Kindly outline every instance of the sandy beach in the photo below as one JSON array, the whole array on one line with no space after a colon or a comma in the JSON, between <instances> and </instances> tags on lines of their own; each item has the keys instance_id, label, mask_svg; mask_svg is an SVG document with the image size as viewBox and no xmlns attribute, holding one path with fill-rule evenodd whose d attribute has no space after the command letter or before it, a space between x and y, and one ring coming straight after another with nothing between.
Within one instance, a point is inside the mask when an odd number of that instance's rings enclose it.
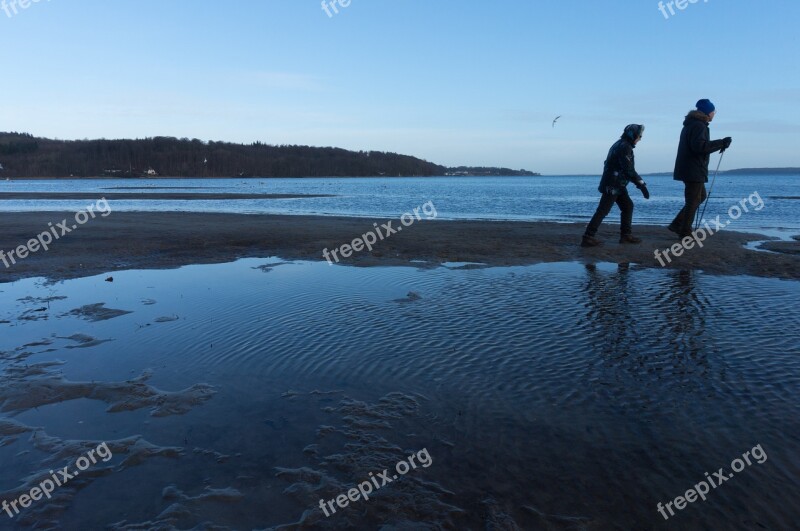
<instances>
[{"instance_id":1,"label":"sandy beach","mask_svg":"<svg viewBox=\"0 0 800 531\"><path fill-rule=\"evenodd\" d=\"M322 249L335 249L373 229L373 223L384 223L389 220L311 216L252 215L201 213L145 213L115 212L104 218L99 216L53 243L49 251L34 253L10 267L0 269L0 281L7 282L26 277L43 276L53 280L81 277L118 270L169 268L192 264L229 262L238 258L276 256L286 259L323 260ZM677 238L662 226L636 226L636 234L645 240L639 245L622 245L618 243L617 225L604 225L599 236L606 242L600 248L584 249L578 245L583 224L431 220L419 222L377 244L371 252L362 251L340 262L351 265L420 265L420 260L434 265L444 262L469 262L497 266L577 261L587 263L604 262L627 263L662 269L654 254L655 249L665 249L677 242ZM665 268L702 270L714 274L735 274L792 279L800 279L800 242L769 242L776 252L752 251L743 246L749 242L768 240L766 236L727 231L710 236L701 248L695 248L666 264ZM35 213L0 213L0 248L7 252L25 243L52 224L75 213L39 212Z\"/></svg>"}]
</instances>

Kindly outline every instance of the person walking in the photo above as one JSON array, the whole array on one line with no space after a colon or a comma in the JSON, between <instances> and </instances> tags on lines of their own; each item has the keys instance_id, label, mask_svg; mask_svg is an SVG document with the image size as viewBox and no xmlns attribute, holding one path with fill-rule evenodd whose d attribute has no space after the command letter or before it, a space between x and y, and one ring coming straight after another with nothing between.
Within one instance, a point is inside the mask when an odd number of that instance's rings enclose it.
<instances>
[{"instance_id":1,"label":"person walking","mask_svg":"<svg viewBox=\"0 0 800 531\"><path fill-rule=\"evenodd\" d=\"M627 188L628 182L633 182L642 193L645 199L649 199L650 195L645 182L638 174L635 169L634 154L633 150L642 138L645 126L637 124L629 124L625 129L620 139L611 146L604 166L604 170L598 190L601 194L600 201L595 213L586 229L581 242L581 247L594 247L603 243L595 237L601 224L616 202L621 212L621 232L620 243L638 244L642 240L632 235L632 221L634 206L633 202L628 194Z\"/></svg>"},{"instance_id":2,"label":"person walking","mask_svg":"<svg viewBox=\"0 0 800 531\"><path fill-rule=\"evenodd\" d=\"M718 140L711 141L709 125L713 120L716 114L715 105L708 99L700 99L696 105L696 109L689 112L685 118L679 144L674 171L673 180L684 181L685 187L684 194L685 204L669 226L669 230L675 233L682 239L687 236L691 236L693 231L693 225L698 208L706 199L707 195L705 185L708 181L708 169L711 153L718 151L724 152L732 143L732 138L728 137Z\"/></svg>"}]
</instances>

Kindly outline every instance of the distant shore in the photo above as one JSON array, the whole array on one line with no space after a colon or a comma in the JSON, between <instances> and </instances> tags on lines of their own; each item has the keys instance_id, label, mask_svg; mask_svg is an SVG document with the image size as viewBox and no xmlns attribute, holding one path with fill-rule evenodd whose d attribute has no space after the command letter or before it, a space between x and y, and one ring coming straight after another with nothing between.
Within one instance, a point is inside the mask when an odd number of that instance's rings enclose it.
<instances>
[{"instance_id":1,"label":"distant shore","mask_svg":"<svg viewBox=\"0 0 800 531\"><path fill-rule=\"evenodd\" d=\"M387 219L376 220L340 217L163 212L114 212L107 217L97 217L53 242L49 251L37 251L7 268L0 261L0 283L40 276L55 280L81 277L127 269L161 269L193 264L229 262L239 258L276 256L289 260L323 260L322 249L335 249L374 229L373 222L386 223ZM678 241L676 237L662 226L635 226L635 233L645 241L639 245L618 244L618 226L604 225L599 236L607 242L600 248L583 249L578 245L584 225L540 222L448 221L421 221L377 243L372 252L363 251L343 260L342 264L359 266L390 265L434 266L444 262L471 262L495 266L521 265L548 262L626 262L644 267L662 269L654 256L654 249L664 250ZM674 269L696 269L715 274L739 274L800 280L800 242L771 242L764 245L779 252L761 252L745 249L746 242L770 239L764 236L729 231L715 234L707 239L703 248L694 248L665 266ZM7 252L24 244L63 218L74 216L73 212L25 212L21 213L0 213L0 250Z\"/></svg>"}]
</instances>

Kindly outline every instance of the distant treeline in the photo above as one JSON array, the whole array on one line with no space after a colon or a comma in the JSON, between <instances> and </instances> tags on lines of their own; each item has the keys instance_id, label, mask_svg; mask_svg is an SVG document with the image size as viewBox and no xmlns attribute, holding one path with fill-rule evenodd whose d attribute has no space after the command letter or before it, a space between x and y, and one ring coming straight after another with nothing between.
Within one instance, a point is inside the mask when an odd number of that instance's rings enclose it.
<instances>
[{"instance_id":1,"label":"distant treeline","mask_svg":"<svg viewBox=\"0 0 800 531\"><path fill-rule=\"evenodd\" d=\"M337 148L282 145L278 146L256 142L248 145L185 138L159 137L131 140L87 140L67 141L39 138L23 133L0 133L0 163L3 169L2 177L126 177L133 178L151 176L179 177L291 177L441 176L452 173L451 169L410 156L376 151L350 151ZM521 172L504 173L498 168L481 168L475 170L496 170L485 175L517 175ZM485 173L471 173L472 168L452 169L468 176Z\"/></svg>"},{"instance_id":2,"label":"distant treeline","mask_svg":"<svg viewBox=\"0 0 800 531\"><path fill-rule=\"evenodd\" d=\"M743 168L741 169L734 169L721 172L722 173L730 175L800 175L800 168Z\"/></svg>"},{"instance_id":3,"label":"distant treeline","mask_svg":"<svg viewBox=\"0 0 800 531\"><path fill-rule=\"evenodd\" d=\"M459 176L538 176L541 174L523 170L514 170L507 168L485 167L471 167L461 166L448 168L446 175Z\"/></svg>"}]
</instances>

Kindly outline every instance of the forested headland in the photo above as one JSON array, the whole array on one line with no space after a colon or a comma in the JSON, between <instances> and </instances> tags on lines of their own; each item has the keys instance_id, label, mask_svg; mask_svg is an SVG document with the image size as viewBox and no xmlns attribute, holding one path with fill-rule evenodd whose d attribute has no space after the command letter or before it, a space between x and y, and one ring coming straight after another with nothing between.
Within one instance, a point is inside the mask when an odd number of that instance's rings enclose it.
<instances>
[{"instance_id":1,"label":"forested headland","mask_svg":"<svg viewBox=\"0 0 800 531\"><path fill-rule=\"evenodd\" d=\"M25 133L0 133L0 177L79 178L102 177L132 178L145 177L282 177L342 177L476 175L536 175L524 170L517 171L501 168L450 168L407 155L374 151L353 151L332 147L317 147L290 145L270 145L259 142L241 144L169 137L158 137L130 140L59 140L35 137Z\"/></svg>"}]
</instances>

